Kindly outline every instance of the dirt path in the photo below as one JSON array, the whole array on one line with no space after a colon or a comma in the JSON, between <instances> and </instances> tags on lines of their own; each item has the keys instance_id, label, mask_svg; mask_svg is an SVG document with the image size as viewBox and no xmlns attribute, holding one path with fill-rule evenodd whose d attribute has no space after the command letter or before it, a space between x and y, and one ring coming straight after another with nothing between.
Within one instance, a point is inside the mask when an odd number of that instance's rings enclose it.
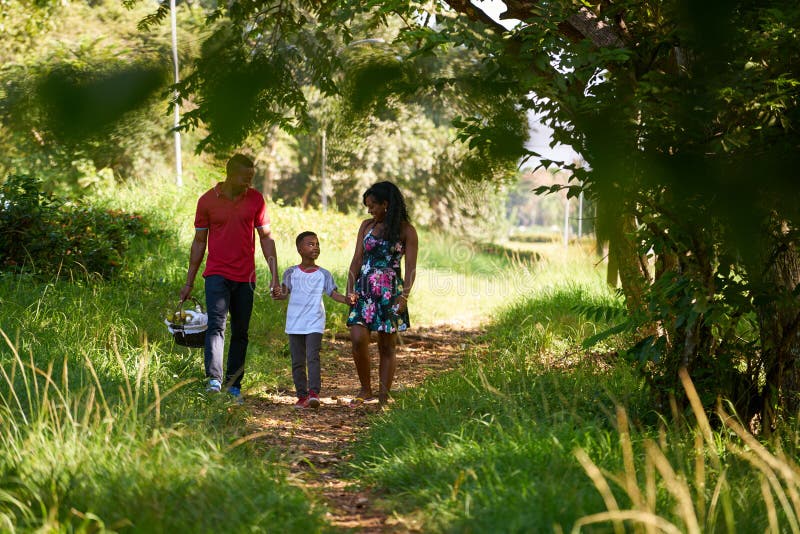
<instances>
[{"instance_id":1,"label":"dirt path","mask_svg":"<svg viewBox=\"0 0 800 534\"><path fill-rule=\"evenodd\" d=\"M339 476L340 463L349 461L346 450L357 434L369 425L369 416L378 410L378 404L367 403L359 408L350 408L349 402L359 389L348 339L324 340L321 354L323 385L320 410L297 410L292 407L295 401L293 389L271 392L265 396L248 398L246 403L251 415L251 431L265 434L261 438L281 452L297 482L309 491L321 496L329 510L329 521L336 526L365 533L419 531L412 521L388 516L376 503L376 496L368 491L357 491ZM398 346L398 364L393 391L417 386L427 375L454 368L459 362L465 346L478 335L479 331L446 326L416 328L402 337L402 344ZM377 346L371 343L373 389L377 389Z\"/></svg>"}]
</instances>

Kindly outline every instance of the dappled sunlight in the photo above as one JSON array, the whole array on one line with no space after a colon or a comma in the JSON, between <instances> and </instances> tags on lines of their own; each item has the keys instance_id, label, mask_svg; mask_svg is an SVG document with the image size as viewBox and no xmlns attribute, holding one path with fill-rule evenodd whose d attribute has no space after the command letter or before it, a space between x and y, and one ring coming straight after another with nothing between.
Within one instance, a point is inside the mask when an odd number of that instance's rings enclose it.
<instances>
[{"instance_id":1,"label":"dappled sunlight","mask_svg":"<svg viewBox=\"0 0 800 534\"><path fill-rule=\"evenodd\" d=\"M743 3L519 1L427 2L326 2L95 0L0 0L0 425L0 531L279 532L792 532L800 534L799 412L800 224L795 181L800 93L800 2ZM216 384L218 346L181 347L163 325L193 296L201 308L210 274L252 283L253 299L225 301L222 350L235 383ZM323 338L309 384L300 379L297 340L286 335L297 315L324 319L297 330ZM306 272L327 269L324 295L291 282L277 299L275 288L300 260ZM379 318L389 331L408 303L409 327L394 336L346 325ZM296 235L311 231L319 239L320 254L299 253ZM372 188L391 182L402 193L385 199ZM225 163L235 153L247 158L247 172ZM210 315L220 310L209 290ZM219 202L207 211L203 195ZM548 149L574 147L569 156Z\"/></svg>"},{"instance_id":2,"label":"dappled sunlight","mask_svg":"<svg viewBox=\"0 0 800 534\"><path fill-rule=\"evenodd\" d=\"M363 532L383 532L392 525L413 523L413 518L395 515L390 517L378 506L379 496L371 490L352 486L343 473L351 459L350 448L374 420L394 410L405 396L431 376L454 369L479 332L438 328L417 328L400 336L397 351L397 372L392 391L397 400L392 399L383 411L375 400L354 406L350 404L359 386L354 371L349 340L343 339L326 339L323 343L321 404L318 409L294 409L295 397L288 366L281 376L279 386L264 389L260 387L245 391L245 405L249 413L247 429L242 440L268 446L290 470L290 480L323 496L329 506L328 519L333 525L345 528L357 528ZM376 364L373 368L373 383L377 383ZM372 345L373 361L377 351Z\"/></svg>"},{"instance_id":3,"label":"dappled sunlight","mask_svg":"<svg viewBox=\"0 0 800 534\"><path fill-rule=\"evenodd\" d=\"M409 304L413 320L421 324L434 324L445 323L467 327L481 324L487 321L498 308L535 288L535 276L529 272L511 273L499 273L493 277L474 276L438 269L420 269L416 280L414 296ZM423 302L425 305L415 306L416 302Z\"/></svg>"},{"instance_id":4,"label":"dappled sunlight","mask_svg":"<svg viewBox=\"0 0 800 534\"><path fill-rule=\"evenodd\" d=\"M477 326L492 320L497 312L508 305L554 287L577 284L595 285L605 276L602 261L582 247L573 246L567 247L546 245L527 247L541 256L538 262L509 261L504 255L496 255L489 268L464 272L451 269L420 267L410 305L412 324L435 324L446 323L464 326Z\"/></svg>"}]
</instances>

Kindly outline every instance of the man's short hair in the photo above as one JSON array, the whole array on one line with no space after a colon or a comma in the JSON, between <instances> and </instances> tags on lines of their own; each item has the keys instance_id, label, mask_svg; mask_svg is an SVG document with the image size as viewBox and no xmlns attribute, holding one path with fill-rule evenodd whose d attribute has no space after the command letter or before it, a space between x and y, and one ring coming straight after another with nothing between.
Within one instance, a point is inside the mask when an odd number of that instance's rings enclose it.
<instances>
[{"instance_id":1,"label":"man's short hair","mask_svg":"<svg viewBox=\"0 0 800 534\"><path fill-rule=\"evenodd\" d=\"M253 160L241 153L237 153L232 156L228 161L226 167L226 173L229 175L242 168L251 169L255 167Z\"/></svg>"},{"instance_id":2,"label":"man's short hair","mask_svg":"<svg viewBox=\"0 0 800 534\"><path fill-rule=\"evenodd\" d=\"M304 238L311 236L317 237L317 234L311 231L304 231L299 234L296 238L296 247L299 247L302 242Z\"/></svg>"}]
</instances>

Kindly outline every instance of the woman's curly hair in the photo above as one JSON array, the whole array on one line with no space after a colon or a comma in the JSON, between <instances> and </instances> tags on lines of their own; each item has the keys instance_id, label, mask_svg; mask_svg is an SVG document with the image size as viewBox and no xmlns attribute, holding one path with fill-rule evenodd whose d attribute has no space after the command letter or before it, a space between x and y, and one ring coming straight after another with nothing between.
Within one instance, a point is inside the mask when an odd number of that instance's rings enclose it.
<instances>
[{"instance_id":1,"label":"woman's curly hair","mask_svg":"<svg viewBox=\"0 0 800 534\"><path fill-rule=\"evenodd\" d=\"M409 223L409 219L404 197L398 188L392 182L386 181L375 183L364 192L362 200L365 205L368 197L371 196L378 202L388 202L388 206L386 216L384 220L385 230L385 237L390 243L394 243L400 240L403 222Z\"/></svg>"}]
</instances>

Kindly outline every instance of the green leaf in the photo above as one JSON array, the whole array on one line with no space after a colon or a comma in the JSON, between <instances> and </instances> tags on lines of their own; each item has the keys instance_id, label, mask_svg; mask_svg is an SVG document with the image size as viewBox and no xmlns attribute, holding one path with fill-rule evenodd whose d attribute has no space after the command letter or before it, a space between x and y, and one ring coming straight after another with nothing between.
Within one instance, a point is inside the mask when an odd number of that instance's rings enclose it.
<instances>
[{"instance_id":1,"label":"green leaf","mask_svg":"<svg viewBox=\"0 0 800 534\"><path fill-rule=\"evenodd\" d=\"M633 331L635 328L631 321L625 321L587 338L582 343L582 347L586 349L590 348L599 342L604 340L614 335L626 332Z\"/></svg>"}]
</instances>

